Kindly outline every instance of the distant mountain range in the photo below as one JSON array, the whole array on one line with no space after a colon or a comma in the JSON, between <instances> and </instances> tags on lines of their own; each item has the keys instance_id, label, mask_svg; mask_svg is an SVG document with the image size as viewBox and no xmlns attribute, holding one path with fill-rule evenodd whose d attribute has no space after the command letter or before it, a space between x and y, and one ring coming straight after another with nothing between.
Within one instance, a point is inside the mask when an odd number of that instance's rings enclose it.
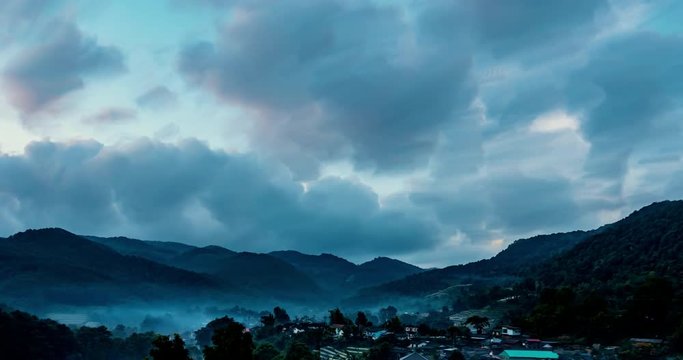
<instances>
[{"instance_id":1,"label":"distant mountain range","mask_svg":"<svg viewBox=\"0 0 683 360\"><path fill-rule=\"evenodd\" d=\"M61 229L26 230L0 241L0 293L3 298L12 298L21 302L32 303L48 302L70 304L104 304L123 301L133 298L148 300L155 298L163 298L179 292L189 292L195 294L203 294L218 289L218 283L208 276L159 263L141 257L124 255L108 247Z\"/></svg>"},{"instance_id":2,"label":"distant mountain range","mask_svg":"<svg viewBox=\"0 0 683 360\"><path fill-rule=\"evenodd\" d=\"M62 229L28 230L0 240L0 302L40 304L49 303L80 305L95 305L138 300L147 301L169 299L209 299L216 300L243 297L303 303L314 301L335 305L344 299L345 305L364 306L387 305L387 299L407 298L420 299L448 292L451 288L474 282L508 284L526 277L554 286L590 283L594 286L607 282L624 281L635 274L653 273L677 279L683 278L683 201L668 201L650 205L617 222L595 230L543 235L517 241L492 258L466 264L427 270L393 259L381 257L359 265L332 254L309 255L294 251L277 251L266 254L237 252L217 246L198 247L175 242L146 241L120 237L107 238L76 235Z\"/></svg>"},{"instance_id":3,"label":"distant mountain range","mask_svg":"<svg viewBox=\"0 0 683 360\"><path fill-rule=\"evenodd\" d=\"M206 298L215 300L246 297L291 302L326 301L342 294L352 293L361 287L375 285L422 271L420 268L394 259L380 258L358 265L330 254L308 255L293 251L283 251L266 254L233 251L219 246L198 247L176 242L146 241L122 237L110 237L80 236L58 228L25 231L0 240L0 301L38 305L46 303L76 305L101 305L127 301L180 300L191 301Z\"/></svg>"},{"instance_id":4,"label":"distant mountain range","mask_svg":"<svg viewBox=\"0 0 683 360\"><path fill-rule=\"evenodd\" d=\"M384 283L402 278L406 276L422 272L424 270L416 266L397 260L384 257L379 257L359 265L354 264L344 259L331 254L309 255L294 251L276 251L269 254L291 264L314 279L324 289L335 291L354 291L360 288Z\"/></svg>"}]
</instances>

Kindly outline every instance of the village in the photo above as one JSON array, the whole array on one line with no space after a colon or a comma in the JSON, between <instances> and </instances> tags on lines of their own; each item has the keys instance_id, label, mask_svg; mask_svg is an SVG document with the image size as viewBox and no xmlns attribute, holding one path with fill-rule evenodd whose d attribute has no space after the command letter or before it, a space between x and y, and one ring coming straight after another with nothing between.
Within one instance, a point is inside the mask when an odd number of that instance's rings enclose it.
<instances>
[{"instance_id":1,"label":"village","mask_svg":"<svg viewBox=\"0 0 683 360\"><path fill-rule=\"evenodd\" d=\"M531 337L521 328L500 323L495 319L477 315L470 311L452 314L436 311L421 313L398 313L394 307L379 310L379 317L359 312L355 322L345 317L338 308L330 311L329 321L319 322L306 318L279 323L267 321L250 329L256 340L279 342L285 341L290 342L298 341L307 343L320 360L388 359L397 360L500 359L504 360L551 359L568 360L609 359L620 359L618 346L587 345L573 342L569 339L542 339ZM626 346L651 349L653 353L663 344L659 339L630 339ZM368 318L379 321L382 316L381 326L374 325Z\"/></svg>"}]
</instances>

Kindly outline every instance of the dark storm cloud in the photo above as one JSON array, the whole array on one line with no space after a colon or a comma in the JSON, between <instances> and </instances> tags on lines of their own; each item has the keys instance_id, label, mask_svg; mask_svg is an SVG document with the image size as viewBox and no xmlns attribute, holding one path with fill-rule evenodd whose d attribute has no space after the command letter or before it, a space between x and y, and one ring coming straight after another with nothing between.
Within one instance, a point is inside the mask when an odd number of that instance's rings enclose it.
<instances>
[{"instance_id":1,"label":"dark storm cloud","mask_svg":"<svg viewBox=\"0 0 683 360\"><path fill-rule=\"evenodd\" d=\"M571 224L580 225L597 210L615 210L615 204L600 197L623 191L622 183L634 145L665 130L658 119L681 106L674 100L680 93L679 38L630 30L620 32L614 1L594 0L539 2L533 0L510 3L476 0L456 2L394 3L384 6L341 1L280 3L276 6L257 7L244 2L214 1L209 3L229 7L232 15L213 40L187 45L180 54L179 69L188 83L200 86L231 105L245 106L262 114L253 140L259 149L270 147L296 173L307 172L302 178L316 178L315 165L331 159L350 157L357 168L369 167L378 170L409 171L429 164L432 180L411 190L408 202L437 217L443 229L463 231L475 239L491 239L491 231L502 231L505 235L571 229ZM558 111L578 122L564 137L545 133L530 135L527 130L539 116ZM511 138L526 150L502 149L491 158L484 155L486 143L505 143ZM571 171L561 170L562 160L571 161ZM560 146L573 154L565 156L553 149ZM558 154L556 158L535 156L542 153ZM589 155L576 155L590 147ZM587 176L578 174L583 167Z\"/></svg>"},{"instance_id":2,"label":"dark storm cloud","mask_svg":"<svg viewBox=\"0 0 683 360\"><path fill-rule=\"evenodd\" d=\"M569 231L567 223L575 223L581 214L579 206L575 202L571 184L565 179L532 178L527 176L512 174L504 176L492 176L487 185L490 192L496 223L500 224L508 233L524 233L532 231L547 231L560 230Z\"/></svg>"},{"instance_id":3,"label":"dark storm cloud","mask_svg":"<svg viewBox=\"0 0 683 360\"><path fill-rule=\"evenodd\" d=\"M571 0L549 1L524 0L518 1L473 0L467 0L463 2L465 12L481 47L488 49L496 56L502 56L512 54L517 54L521 51L534 51L540 48L550 48L554 51L564 53L585 45L584 40L599 29L596 19L607 14L609 8L607 0Z\"/></svg>"},{"instance_id":4,"label":"dark storm cloud","mask_svg":"<svg viewBox=\"0 0 683 360\"><path fill-rule=\"evenodd\" d=\"M36 142L27 146L24 156L1 155L0 160L0 197L5 199L4 210L11 215L17 228L3 229L5 233L24 227L28 227L28 223L73 226L80 224L88 229L94 229L96 224L112 220L113 210L109 194L98 183L98 174L92 169L90 160L101 151L101 144L94 142L82 142L71 144L62 144L47 142Z\"/></svg>"},{"instance_id":5,"label":"dark storm cloud","mask_svg":"<svg viewBox=\"0 0 683 360\"><path fill-rule=\"evenodd\" d=\"M141 107L156 110L167 109L172 107L178 102L177 95L165 86L157 86L148 90L136 98L136 104Z\"/></svg>"},{"instance_id":6,"label":"dark storm cloud","mask_svg":"<svg viewBox=\"0 0 683 360\"><path fill-rule=\"evenodd\" d=\"M106 108L84 119L86 122L98 124L114 124L134 119L138 116L134 109L119 107L109 107L111 108Z\"/></svg>"},{"instance_id":7,"label":"dark storm cloud","mask_svg":"<svg viewBox=\"0 0 683 360\"><path fill-rule=\"evenodd\" d=\"M411 199L417 206L434 211L440 222L445 228L461 232L474 241L490 240L494 233L512 234L519 236L532 233L566 231L574 230L570 224L577 224L582 216L580 204L576 203L573 185L568 180L560 178L536 178L521 174L509 173L505 174L493 174L480 180L464 183L449 189L442 189L417 191L411 194Z\"/></svg>"},{"instance_id":8,"label":"dark storm cloud","mask_svg":"<svg viewBox=\"0 0 683 360\"><path fill-rule=\"evenodd\" d=\"M13 225L1 223L5 234L28 227L63 226L73 231L138 236L162 240L207 241L238 249L266 250L290 248L313 252L330 251L350 255L357 255L366 253L399 254L433 245L436 240L433 226L416 218L409 217L398 208L381 208L376 193L363 185L336 178L326 178L310 183L307 191L298 183L293 181L285 168L245 155L232 155L210 149L200 142L189 140L177 146L142 140L117 147L106 147L94 142L70 143L35 142L28 146L25 155L7 155L0 157L0 172L7 174L0 179L0 213L13 213Z\"/></svg>"},{"instance_id":9,"label":"dark storm cloud","mask_svg":"<svg viewBox=\"0 0 683 360\"><path fill-rule=\"evenodd\" d=\"M118 48L99 45L96 39L86 36L73 23L57 22L48 27L44 34L45 38L41 44L23 49L18 55L11 59L2 76L2 81L7 96L11 104L18 109L26 116L44 109L67 94L84 87L86 78L90 76L114 73L124 71L123 55Z\"/></svg>"},{"instance_id":10,"label":"dark storm cloud","mask_svg":"<svg viewBox=\"0 0 683 360\"><path fill-rule=\"evenodd\" d=\"M660 125L670 112L680 109L680 98L683 93L683 39L678 36L665 36L660 34L639 32L618 37L597 48L590 56L590 61L581 69L572 74L572 80L566 92L570 95L570 105L587 110L587 114L582 127L585 135L592 145L587 167L588 175L600 180L615 181L611 188L612 195L620 194L622 181L627 172L628 160L637 146L651 137L659 137Z\"/></svg>"},{"instance_id":11,"label":"dark storm cloud","mask_svg":"<svg viewBox=\"0 0 683 360\"><path fill-rule=\"evenodd\" d=\"M17 40L25 35L25 33L35 27L39 22L43 20L47 12L57 4L61 2L60 0L4 0L0 2L0 42L0 49L10 41Z\"/></svg>"},{"instance_id":12,"label":"dark storm cloud","mask_svg":"<svg viewBox=\"0 0 683 360\"><path fill-rule=\"evenodd\" d=\"M247 106L262 113L268 124L263 128L276 127L283 118L292 118L284 135L303 147L302 151L321 161L334 156L346 145L351 146L351 155L357 166L391 170L411 168L425 161L436 143L439 127L467 109L475 93L475 87L470 80L471 55L466 42L456 43L457 37L442 37L413 28L400 8L353 4L341 1L316 2L296 1L260 7L245 5L233 7L234 18L226 24L215 43L200 42L185 47L180 56L180 70L189 83L201 86L227 102ZM339 142L309 142L311 133L333 133L342 138Z\"/></svg>"}]
</instances>

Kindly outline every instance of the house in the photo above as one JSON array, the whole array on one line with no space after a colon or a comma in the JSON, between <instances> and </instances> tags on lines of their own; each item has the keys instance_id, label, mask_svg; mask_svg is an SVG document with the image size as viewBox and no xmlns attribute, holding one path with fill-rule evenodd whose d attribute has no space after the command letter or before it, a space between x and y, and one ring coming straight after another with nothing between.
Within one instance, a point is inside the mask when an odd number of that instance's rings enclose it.
<instances>
[{"instance_id":1,"label":"house","mask_svg":"<svg viewBox=\"0 0 683 360\"><path fill-rule=\"evenodd\" d=\"M559 355L555 352L542 350L506 350L498 355L502 360L550 360L559 359Z\"/></svg>"},{"instance_id":2,"label":"house","mask_svg":"<svg viewBox=\"0 0 683 360\"><path fill-rule=\"evenodd\" d=\"M418 354L420 353L413 352L413 353L407 355L400 358L400 360L430 360L422 355Z\"/></svg>"},{"instance_id":3,"label":"house","mask_svg":"<svg viewBox=\"0 0 683 360\"><path fill-rule=\"evenodd\" d=\"M341 324L333 324L330 326L334 331L334 336L337 338L343 337L344 335L344 330L343 330L345 326Z\"/></svg>"},{"instance_id":4,"label":"house","mask_svg":"<svg viewBox=\"0 0 683 360\"><path fill-rule=\"evenodd\" d=\"M367 348L353 347L349 347L345 349L337 349L331 346L327 346L320 349L319 354L321 360L348 360L361 357L370 350Z\"/></svg>"},{"instance_id":5,"label":"house","mask_svg":"<svg viewBox=\"0 0 683 360\"><path fill-rule=\"evenodd\" d=\"M502 326L501 329L501 335L508 336L521 336L521 329L517 327L509 326Z\"/></svg>"},{"instance_id":6,"label":"house","mask_svg":"<svg viewBox=\"0 0 683 360\"><path fill-rule=\"evenodd\" d=\"M640 347L655 346L663 344L664 341L660 339L640 338L632 338L629 340L635 347Z\"/></svg>"},{"instance_id":7,"label":"house","mask_svg":"<svg viewBox=\"0 0 683 360\"><path fill-rule=\"evenodd\" d=\"M405 328L405 332L408 338L412 338L418 335L418 327L412 326L406 326Z\"/></svg>"},{"instance_id":8,"label":"house","mask_svg":"<svg viewBox=\"0 0 683 360\"><path fill-rule=\"evenodd\" d=\"M389 332L385 330L377 330L375 331L367 331L365 332L365 336L370 338L373 340L377 340L383 336L389 334Z\"/></svg>"},{"instance_id":9,"label":"house","mask_svg":"<svg viewBox=\"0 0 683 360\"><path fill-rule=\"evenodd\" d=\"M329 346L328 346L321 348L319 354L321 360L345 360L350 358L348 354L342 351L341 351Z\"/></svg>"},{"instance_id":10,"label":"house","mask_svg":"<svg viewBox=\"0 0 683 360\"><path fill-rule=\"evenodd\" d=\"M528 349L540 349L542 345L542 341L539 339L535 339L529 338L531 339L526 339L526 340L523 344L524 347Z\"/></svg>"}]
</instances>

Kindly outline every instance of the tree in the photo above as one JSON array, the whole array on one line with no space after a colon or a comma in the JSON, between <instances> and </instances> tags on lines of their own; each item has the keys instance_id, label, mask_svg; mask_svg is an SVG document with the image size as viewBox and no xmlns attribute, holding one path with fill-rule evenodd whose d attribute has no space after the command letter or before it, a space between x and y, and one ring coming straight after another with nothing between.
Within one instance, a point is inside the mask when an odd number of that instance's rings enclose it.
<instances>
[{"instance_id":1,"label":"tree","mask_svg":"<svg viewBox=\"0 0 683 360\"><path fill-rule=\"evenodd\" d=\"M418 325L418 334L422 336L429 336L429 335L433 334L434 330L429 325L425 323L422 323Z\"/></svg>"},{"instance_id":2,"label":"tree","mask_svg":"<svg viewBox=\"0 0 683 360\"><path fill-rule=\"evenodd\" d=\"M449 360L465 360L465 358L463 354L459 351L456 350L452 352L448 359Z\"/></svg>"},{"instance_id":3,"label":"tree","mask_svg":"<svg viewBox=\"0 0 683 360\"><path fill-rule=\"evenodd\" d=\"M260 321L264 327L271 327L275 325L276 320L273 314L269 313L266 315L261 316Z\"/></svg>"},{"instance_id":4,"label":"tree","mask_svg":"<svg viewBox=\"0 0 683 360\"><path fill-rule=\"evenodd\" d=\"M384 324L385 329L392 332L397 333L403 330L403 327L400 320L397 316L395 316L390 319Z\"/></svg>"},{"instance_id":5,"label":"tree","mask_svg":"<svg viewBox=\"0 0 683 360\"><path fill-rule=\"evenodd\" d=\"M149 353L153 360L191 360L188 351L185 347L185 343L178 334L174 334L172 340L167 336L158 336L152 343L152 348Z\"/></svg>"},{"instance_id":6,"label":"tree","mask_svg":"<svg viewBox=\"0 0 683 360\"><path fill-rule=\"evenodd\" d=\"M367 326L369 321L368 320L366 314L363 312L358 312L357 315L355 322L355 324L359 327L363 327Z\"/></svg>"},{"instance_id":7,"label":"tree","mask_svg":"<svg viewBox=\"0 0 683 360\"><path fill-rule=\"evenodd\" d=\"M254 357L253 355L254 360L272 360L281 353L272 345L268 343L263 343L258 346L254 351Z\"/></svg>"},{"instance_id":8,"label":"tree","mask_svg":"<svg viewBox=\"0 0 683 360\"><path fill-rule=\"evenodd\" d=\"M377 345L376 345L370 349L367 356L367 360L388 360L396 358L392 356L392 347L390 343L386 342L383 342Z\"/></svg>"},{"instance_id":9,"label":"tree","mask_svg":"<svg viewBox=\"0 0 683 360\"><path fill-rule=\"evenodd\" d=\"M145 332L143 333L133 333L125 339L119 338L114 338L117 354L120 355L121 359L141 359L149 355L154 341L158 335L152 332Z\"/></svg>"},{"instance_id":10,"label":"tree","mask_svg":"<svg viewBox=\"0 0 683 360\"><path fill-rule=\"evenodd\" d=\"M225 316L220 318L215 319L208 323L205 327L198 329L195 333L197 344L201 347L210 346L214 332L219 329L225 328L229 326L234 323L234 320L229 317Z\"/></svg>"},{"instance_id":11,"label":"tree","mask_svg":"<svg viewBox=\"0 0 683 360\"><path fill-rule=\"evenodd\" d=\"M449 326L447 330L448 335L454 343L459 338L465 337L469 337L469 330L467 327Z\"/></svg>"},{"instance_id":12,"label":"tree","mask_svg":"<svg viewBox=\"0 0 683 360\"><path fill-rule=\"evenodd\" d=\"M93 327L85 327L85 326L78 329L76 333L76 338L84 358L96 360L101 359L108 359L109 355L113 349L112 333L105 326Z\"/></svg>"},{"instance_id":13,"label":"tree","mask_svg":"<svg viewBox=\"0 0 683 360\"><path fill-rule=\"evenodd\" d=\"M316 359L314 355L306 345L302 343L298 342L293 342L289 347L285 356L285 360L314 360Z\"/></svg>"},{"instance_id":14,"label":"tree","mask_svg":"<svg viewBox=\"0 0 683 360\"><path fill-rule=\"evenodd\" d=\"M330 324L336 324L345 325L347 322L347 320L342 313L339 308L336 308L332 310L329 310L330 316Z\"/></svg>"},{"instance_id":15,"label":"tree","mask_svg":"<svg viewBox=\"0 0 683 360\"><path fill-rule=\"evenodd\" d=\"M489 321L488 317L483 317L476 315L469 317L465 322L466 325L471 325L477 330L477 334L482 334L483 330L490 325L490 321Z\"/></svg>"},{"instance_id":16,"label":"tree","mask_svg":"<svg viewBox=\"0 0 683 360\"><path fill-rule=\"evenodd\" d=\"M668 321L668 315L674 295L674 291L671 282L664 278L653 276L649 276L644 283L635 289L632 300L627 304L627 312L625 315L629 320L633 328L648 336L663 336L662 332L667 330L665 325ZM675 328L676 323L670 328Z\"/></svg>"},{"instance_id":17,"label":"tree","mask_svg":"<svg viewBox=\"0 0 683 360\"><path fill-rule=\"evenodd\" d=\"M283 324L286 323L290 322L290 318L285 309L282 308L278 306L273 309L273 311L274 317L277 323Z\"/></svg>"},{"instance_id":18,"label":"tree","mask_svg":"<svg viewBox=\"0 0 683 360\"><path fill-rule=\"evenodd\" d=\"M249 360L253 359L254 344L250 333L246 330L244 326L230 318L227 318L229 321L225 327L215 330L212 337L212 341L213 345L205 347L203 351L205 360L221 360L225 359L238 360Z\"/></svg>"},{"instance_id":19,"label":"tree","mask_svg":"<svg viewBox=\"0 0 683 360\"><path fill-rule=\"evenodd\" d=\"M389 307L380 309L379 314L380 321L381 323L385 323L397 315L397 309L393 306L387 306Z\"/></svg>"},{"instance_id":20,"label":"tree","mask_svg":"<svg viewBox=\"0 0 683 360\"><path fill-rule=\"evenodd\" d=\"M680 324L677 329L674 333L672 337L670 342L673 349L675 351L683 353L683 319L682 319Z\"/></svg>"},{"instance_id":21,"label":"tree","mask_svg":"<svg viewBox=\"0 0 683 360\"><path fill-rule=\"evenodd\" d=\"M40 319L30 314L18 311L4 312L0 304L0 357L8 359L33 359L56 360L71 358L78 352L78 346L73 333L67 326L48 319Z\"/></svg>"}]
</instances>

